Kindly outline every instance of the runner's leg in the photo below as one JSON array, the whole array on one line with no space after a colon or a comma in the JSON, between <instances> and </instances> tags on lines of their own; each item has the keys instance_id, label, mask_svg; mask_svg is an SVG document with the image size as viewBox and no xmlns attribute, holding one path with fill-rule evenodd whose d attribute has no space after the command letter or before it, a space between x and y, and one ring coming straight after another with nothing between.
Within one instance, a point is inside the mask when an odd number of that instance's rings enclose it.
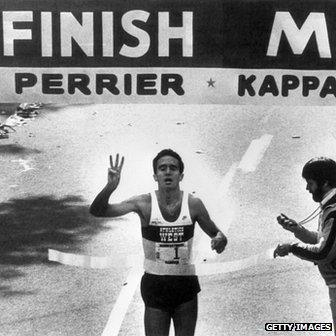
<instances>
[{"instance_id":1,"label":"runner's leg","mask_svg":"<svg viewBox=\"0 0 336 336\"><path fill-rule=\"evenodd\" d=\"M167 312L156 308L148 307L146 305L145 310L145 318L144 316L145 332L146 336L168 336L169 334L171 315Z\"/></svg>"},{"instance_id":2,"label":"runner's leg","mask_svg":"<svg viewBox=\"0 0 336 336\"><path fill-rule=\"evenodd\" d=\"M173 314L173 318L175 330L175 336L193 336L195 331L198 309L198 305L197 294L195 298L178 306L175 310Z\"/></svg>"}]
</instances>

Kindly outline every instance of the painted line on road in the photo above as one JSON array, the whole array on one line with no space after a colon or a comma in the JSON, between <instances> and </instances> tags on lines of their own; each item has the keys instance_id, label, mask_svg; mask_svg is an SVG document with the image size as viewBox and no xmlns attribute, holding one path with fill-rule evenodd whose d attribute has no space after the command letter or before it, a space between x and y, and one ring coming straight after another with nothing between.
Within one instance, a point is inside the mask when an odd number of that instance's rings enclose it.
<instances>
[{"instance_id":1,"label":"painted line on road","mask_svg":"<svg viewBox=\"0 0 336 336\"><path fill-rule=\"evenodd\" d=\"M227 193L235 175L236 171L238 167L238 163L236 162L234 162L229 169L229 170L225 175L221 181L220 183L219 190L219 195L221 198L226 197L226 193Z\"/></svg>"},{"instance_id":2,"label":"painted line on road","mask_svg":"<svg viewBox=\"0 0 336 336\"><path fill-rule=\"evenodd\" d=\"M214 205L213 208L212 218L221 231L226 234L233 220L234 214L234 210L232 206L223 207L223 204L228 205L228 201L227 196L229 189L234 177L238 166L238 162L234 162L231 166L225 175L220 181L219 186L216 190L217 190L216 195L213 199L207 200ZM210 249L209 238L201 229L197 228L195 231L195 243L193 253L193 259L196 263L198 260L211 259L213 256L213 251Z\"/></svg>"},{"instance_id":3,"label":"painted line on road","mask_svg":"<svg viewBox=\"0 0 336 336\"><path fill-rule=\"evenodd\" d=\"M273 135L265 134L258 139L252 140L248 148L238 164L236 161L232 164L228 171L220 182L217 193L216 201L217 207L221 211L216 211L213 216L216 223L221 223L224 217L226 220L224 225L218 225L221 230L225 233L227 233L233 221L234 215L234 211L232 207L229 207L224 211L222 204L228 204L227 198L227 194L237 171L239 169L246 173L255 171L271 142ZM198 260L206 258L211 258L212 253L209 249L206 237L202 237L199 241L194 253L195 259Z\"/></svg>"},{"instance_id":4,"label":"painted line on road","mask_svg":"<svg viewBox=\"0 0 336 336\"><path fill-rule=\"evenodd\" d=\"M134 294L140 282L142 275L142 271L137 267L132 269L127 278L123 288L122 288L111 312L104 330L101 336L118 336L119 332L121 326L125 315L126 315L128 308L131 303L133 299Z\"/></svg>"},{"instance_id":5,"label":"painted line on road","mask_svg":"<svg viewBox=\"0 0 336 336\"><path fill-rule=\"evenodd\" d=\"M269 146L273 136L269 134L264 135L258 139L253 140L244 155L238 167L240 169L244 172L251 172L255 171L263 156Z\"/></svg>"},{"instance_id":6,"label":"painted line on road","mask_svg":"<svg viewBox=\"0 0 336 336\"><path fill-rule=\"evenodd\" d=\"M238 168L244 172L250 172L255 171L257 167L261 161L265 153L271 142L273 135L268 134L264 134L261 138L253 140L252 141L249 146L239 163L238 162L234 162L229 169L229 170L221 181L219 186L218 191L217 199L225 204L227 196L228 191L231 185ZM227 233L229 229L233 220L233 210L229 209L230 213L229 217L226 210L225 217L228 219L224 226L220 228ZM219 219L223 215L219 214Z\"/></svg>"},{"instance_id":7,"label":"painted line on road","mask_svg":"<svg viewBox=\"0 0 336 336\"><path fill-rule=\"evenodd\" d=\"M223 204L224 204L228 203L227 199L229 190L232 183L238 167L238 162L234 162L231 166L229 170L221 181L219 188L218 195L218 200ZM234 211L233 207L229 207L228 209L224 209L219 205L218 209L222 209L222 213L220 213L220 216L226 218L226 220L225 224L221 227L222 231L227 232L228 232L234 217Z\"/></svg>"}]
</instances>

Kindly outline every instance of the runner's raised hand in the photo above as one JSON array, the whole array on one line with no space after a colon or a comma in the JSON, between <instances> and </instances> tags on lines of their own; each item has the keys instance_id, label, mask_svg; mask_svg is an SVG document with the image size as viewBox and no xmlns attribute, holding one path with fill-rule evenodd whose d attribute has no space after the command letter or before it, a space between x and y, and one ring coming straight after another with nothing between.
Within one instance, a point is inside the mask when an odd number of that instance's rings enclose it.
<instances>
[{"instance_id":1,"label":"runner's raised hand","mask_svg":"<svg viewBox=\"0 0 336 336\"><path fill-rule=\"evenodd\" d=\"M113 189L113 190L117 188L118 184L119 184L121 171L124 163L124 158L122 155L121 160L119 164L119 153L117 153L116 156L115 162L113 165L113 158L111 154L110 157L110 166L108 169L108 183L109 187Z\"/></svg>"}]
</instances>

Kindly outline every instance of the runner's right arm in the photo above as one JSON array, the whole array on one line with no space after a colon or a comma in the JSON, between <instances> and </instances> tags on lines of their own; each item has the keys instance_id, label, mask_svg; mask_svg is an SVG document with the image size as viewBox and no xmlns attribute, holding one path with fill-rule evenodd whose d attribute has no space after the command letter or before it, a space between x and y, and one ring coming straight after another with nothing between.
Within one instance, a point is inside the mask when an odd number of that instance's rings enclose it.
<instances>
[{"instance_id":1,"label":"runner's right arm","mask_svg":"<svg viewBox=\"0 0 336 336\"><path fill-rule=\"evenodd\" d=\"M92 203L90 207L90 213L97 217L115 217L122 216L131 212L136 212L137 214L139 209L138 204L138 196L133 197L119 203L109 204L108 202L110 197L112 193L108 186L105 186L103 190L98 194Z\"/></svg>"},{"instance_id":2,"label":"runner's right arm","mask_svg":"<svg viewBox=\"0 0 336 336\"><path fill-rule=\"evenodd\" d=\"M138 212L139 197L134 197L119 203L111 204L108 203L111 194L115 191L119 184L120 180L120 175L123 165L124 161L124 157L121 158L120 165L119 162L119 154L117 154L115 164L113 164L113 160L110 154L110 168L108 168L108 181L106 185L100 193L96 197L92 203L90 207L90 213L97 217L116 217L124 215L131 212Z\"/></svg>"}]
</instances>

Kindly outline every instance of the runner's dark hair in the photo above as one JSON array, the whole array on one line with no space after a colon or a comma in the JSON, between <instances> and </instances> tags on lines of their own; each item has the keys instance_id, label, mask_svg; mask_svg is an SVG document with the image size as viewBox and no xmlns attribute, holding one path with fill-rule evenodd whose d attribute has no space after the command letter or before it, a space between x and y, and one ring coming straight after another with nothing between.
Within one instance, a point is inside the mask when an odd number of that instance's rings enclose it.
<instances>
[{"instance_id":1,"label":"runner's dark hair","mask_svg":"<svg viewBox=\"0 0 336 336\"><path fill-rule=\"evenodd\" d=\"M184 164L179 154L174 151L171 149L164 149L160 151L153 160L152 164L153 166L153 170L156 175L157 171L157 163L160 158L165 156L169 156L173 157L178 160L179 164L179 169L180 173L183 173L184 169Z\"/></svg>"}]
</instances>

